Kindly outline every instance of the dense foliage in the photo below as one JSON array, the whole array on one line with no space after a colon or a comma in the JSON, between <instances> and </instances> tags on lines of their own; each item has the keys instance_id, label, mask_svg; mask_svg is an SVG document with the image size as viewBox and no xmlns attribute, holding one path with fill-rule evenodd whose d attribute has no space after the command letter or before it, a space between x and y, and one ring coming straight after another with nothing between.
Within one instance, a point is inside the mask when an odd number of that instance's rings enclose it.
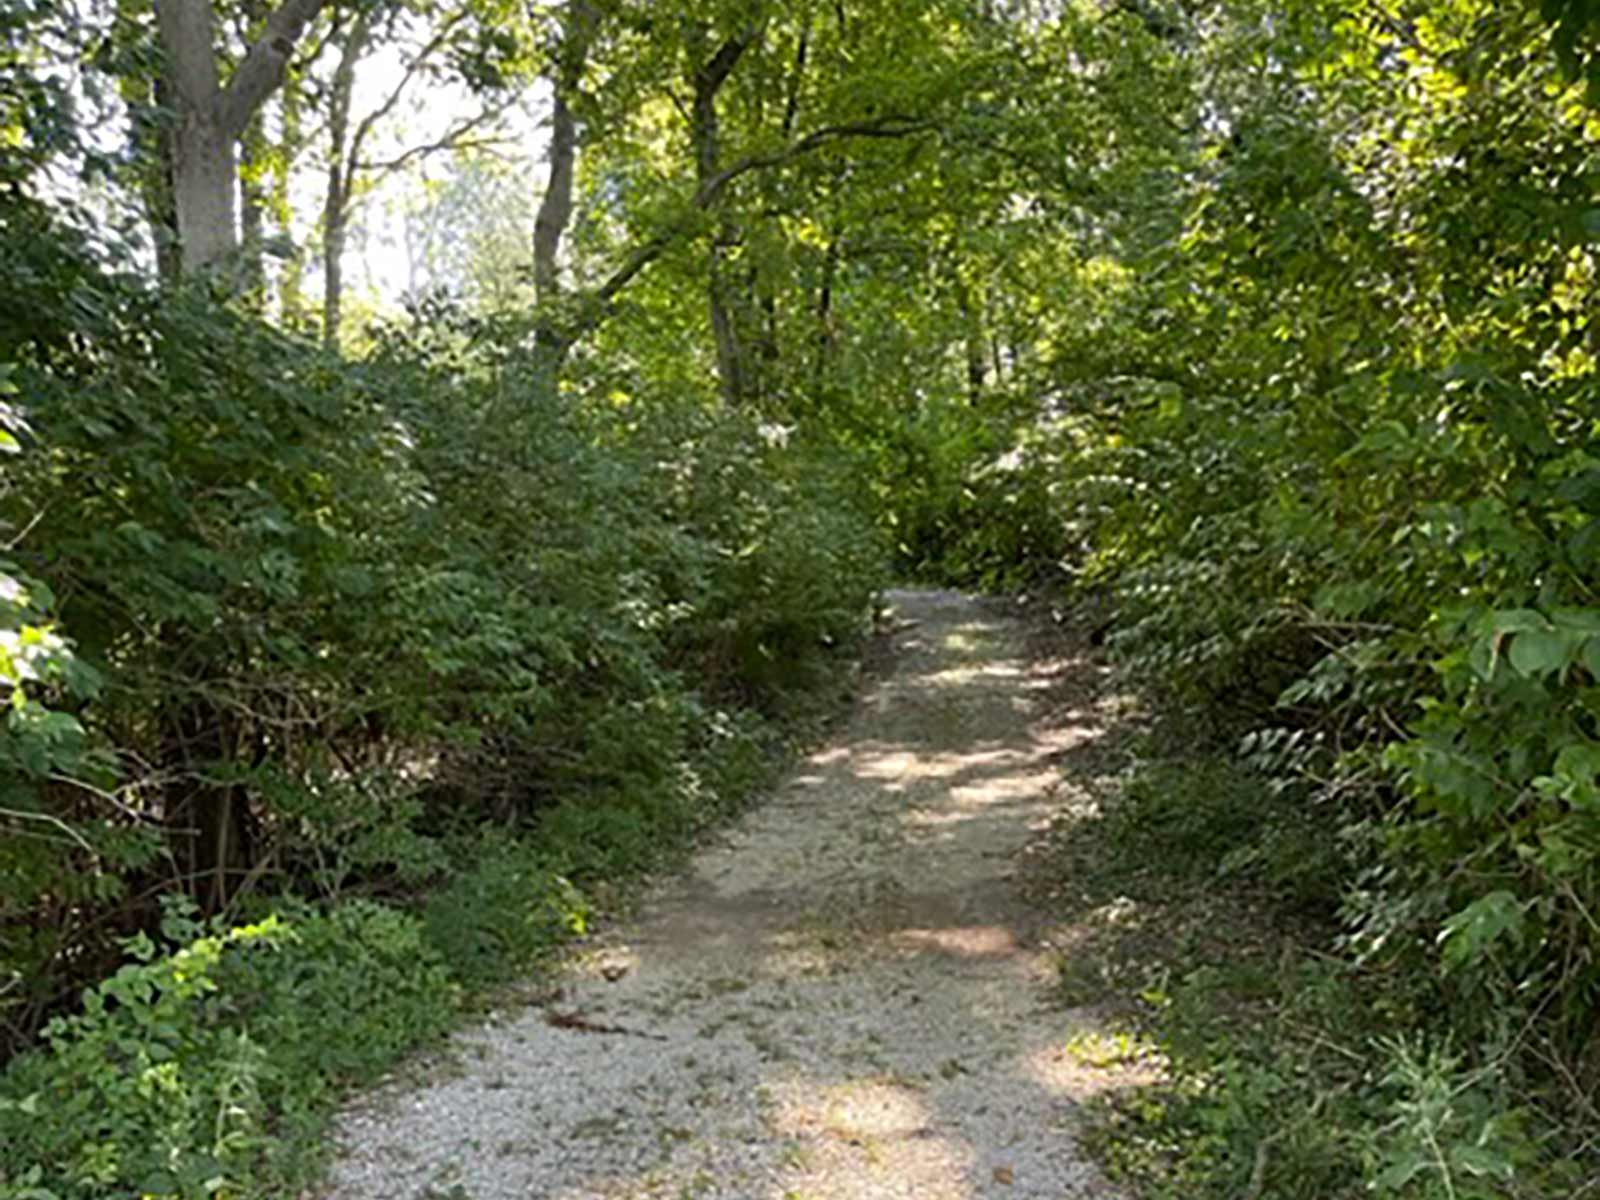
<instances>
[{"instance_id":1,"label":"dense foliage","mask_svg":"<svg viewBox=\"0 0 1600 1200\"><path fill-rule=\"evenodd\" d=\"M1348 1084L1373 1102L1352 1120L1391 1120L1381 1153L1346 1155L1352 1171L1385 1196L1564 1195L1566 1163L1594 1162L1600 939L1597 557L1594 148L1600 124L1572 45L1590 33L1580 6L1462 4L1194 6L1173 28L1174 84L1189 80L1194 134L1163 175L1171 191L1108 249L1115 266L1077 272L1086 325L1056 334L1032 377L1033 404L966 425L958 437L985 454L956 456L936 563L959 578L984 579L995 565L1087 600L1133 677L1189 710L1274 786L1280 815L1263 819L1256 806L1220 862L1271 854L1270 838L1309 814L1323 831L1321 904L1344 915L1344 949L1374 977L1405 981L1386 1039L1365 1044L1375 1074ZM1219 1196L1250 1185L1248 1143L1215 1173ZM1249 1088L1271 1097L1267 1074L1208 1083L1246 1110ZM1219 1102L1202 1119L1232 1130L1246 1118ZM1172 1194L1197 1195L1205 1172L1181 1174ZM1385 1091L1413 1107L1384 1109Z\"/></svg>"},{"instance_id":2,"label":"dense foliage","mask_svg":"<svg viewBox=\"0 0 1600 1200\"><path fill-rule=\"evenodd\" d=\"M206 226L169 194L175 159L158 23L139 1L81 13L40 0L0 11L0 672L10 710L0 741L0 1021L17 1059L0 1102L0 1195L195 1194L292 1175L282 1148L326 1094L440 1025L455 995L531 961L586 917L596 883L648 864L758 778L773 725L862 627L886 552L904 576L1027 590L1087 613L1133 676L1190 715L1183 753L1132 778L1115 839L1269 883L1294 910L1339 922L1340 988L1378 987L1390 1035L1350 1028L1365 1074L1307 1094L1290 1136L1257 1128L1290 1094L1281 1058L1200 1079L1175 1190L1247 1191L1267 1146L1305 1142L1320 1187L1407 1197L1536 1194L1596 1148L1600 1010L1599 449L1596 444L1597 23L1577 1L1381 0L793 4L297 5L299 54L258 94L239 142L239 230ZM453 80L490 108L538 74L550 100L550 165L524 264L507 260L536 185L480 153L412 217L450 294L412 292L403 318L341 326L338 261L373 155L352 82L386 37L415 81ZM404 962L392 1025L324 1043L295 1091L274 1065L308 1013ZM218 16L222 78L246 77L266 8L185 0ZM175 238L200 227L241 260L179 280ZM302 236L319 244L328 294L317 347L306 341ZM98 1076L94 1102L59 1103L63 1079ZM320 155L321 217L293 212ZM129 212L149 235L143 258L114 229ZM87 136L90 106L127 137Z\"/></svg>"},{"instance_id":3,"label":"dense foliage","mask_svg":"<svg viewBox=\"0 0 1600 1200\"><path fill-rule=\"evenodd\" d=\"M862 630L879 576L877 542L828 459L797 440L782 446L751 420L642 396L620 410L588 410L530 386L513 356L479 345L450 314L379 337L365 361L343 361L219 305L201 288L176 296L106 272L85 243L33 205L15 204L4 215L4 356L8 369L4 660L12 712L1 741L5 1039L15 1049L45 1025L48 1047L15 1062L0 1123L10 1184L44 1181L53 1195L200 1193L257 1178L276 1150L261 1132L298 1119L333 1084L367 1075L448 1018L455 984L483 985L534 959L585 920L584 888L648 865L764 777L771 718ZM63 1016L69 996L105 975L81 1016ZM271 912L259 932L225 932L229 920Z\"/></svg>"}]
</instances>

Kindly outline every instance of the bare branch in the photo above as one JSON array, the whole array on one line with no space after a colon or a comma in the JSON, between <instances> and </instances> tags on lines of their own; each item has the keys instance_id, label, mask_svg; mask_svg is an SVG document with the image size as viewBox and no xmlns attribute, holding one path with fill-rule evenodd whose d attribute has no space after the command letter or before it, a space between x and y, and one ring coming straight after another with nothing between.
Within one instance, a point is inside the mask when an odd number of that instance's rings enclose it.
<instances>
[{"instance_id":1,"label":"bare branch","mask_svg":"<svg viewBox=\"0 0 1600 1200\"><path fill-rule=\"evenodd\" d=\"M7 553L13 552L28 536L47 514L49 506L48 505L36 511L23 528L0 546Z\"/></svg>"},{"instance_id":2,"label":"bare branch","mask_svg":"<svg viewBox=\"0 0 1600 1200\"><path fill-rule=\"evenodd\" d=\"M57 829L83 850L93 853L94 847L66 822L52 815L0 807L0 819L39 821Z\"/></svg>"},{"instance_id":3,"label":"bare branch","mask_svg":"<svg viewBox=\"0 0 1600 1200\"><path fill-rule=\"evenodd\" d=\"M467 11L463 9L448 20L439 28L434 37L417 52L385 100L359 123L350 143L349 160L352 165L357 162L362 144L375 124L391 113L416 75L459 25L466 19Z\"/></svg>"},{"instance_id":4,"label":"bare branch","mask_svg":"<svg viewBox=\"0 0 1600 1200\"><path fill-rule=\"evenodd\" d=\"M499 114L485 111L451 129L435 141L410 148L392 159L380 160L363 160L352 165L361 171L392 172L419 158L446 151L468 149L484 149L500 146L516 140L508 136L498 135L467 139L467 134Z\"/></svg>"},{"instance_id":5,"label":"bare branch","mask_svg":"<svg viewBox=\"0 0 1600 1200\"><path fill-rule=\"evenodd\" d=\"M60 773L53 773L48 777L51 781L80 789L93 795L102 801L110 805L129 818L140 824L153 824L157 823L146 813L142 813L116 794L79 779Z\"/></svg>"}]
</instances>

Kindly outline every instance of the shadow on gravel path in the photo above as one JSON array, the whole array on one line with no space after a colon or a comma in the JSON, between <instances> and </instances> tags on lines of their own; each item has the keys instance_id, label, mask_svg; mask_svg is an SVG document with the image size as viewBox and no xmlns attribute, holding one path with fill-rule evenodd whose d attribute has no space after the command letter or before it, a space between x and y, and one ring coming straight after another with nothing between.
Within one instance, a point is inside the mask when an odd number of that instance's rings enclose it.
<instances>
[{"instance_id":1,"label":"shadow on gravel path","mask_svg":"<svg viewBox=\"0 0 1600 1200\"><path fill-rule=\"evenodd\" d=\"M1030 661L1026 629L1001 606L948 592L894 592L895 666L862 697L849 724L801 764L785 785L641 906L642 918L599 937L572 965L558 1001L460 1036L458 1068L423 1090L378 1092L343 1117L331 1200L437 1198L458 1200L729 1197L744 1200L947 1200L1115 1197L1074 1146L1080 1102L1109 1086L1106 1073L1081 1066L1066 1047L1090 1016L1050 1005L1054 971L1039 919L1020 895L1016 877L1023 847L1062 805L1059 759L1101 735L1090 712L1051 717L1047 700L1063 672L1095 670L1086 663Z\"/></svg>"}]
</instances>

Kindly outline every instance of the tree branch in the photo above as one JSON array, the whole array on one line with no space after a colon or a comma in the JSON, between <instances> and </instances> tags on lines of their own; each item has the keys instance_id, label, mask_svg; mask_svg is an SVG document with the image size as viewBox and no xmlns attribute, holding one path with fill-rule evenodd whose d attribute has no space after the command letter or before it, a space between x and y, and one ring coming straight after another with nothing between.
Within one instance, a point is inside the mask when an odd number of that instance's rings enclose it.
<instances>
[{"instance_id":1,"label":"tree branch","mask_svg":"<svg viewBox=\"0 0 1600 1200\"><path fill-rule=\"evenodd\" d=\"M254 113L281 83L296 43L309 23L321 12L329 0L286 0L268 17L262 37L252 45L220 97L219 113L220 125L227 136L235 139L241 136ZM173 0L164 0L163 8L169 7Z\"/></svg>"},{"instance_id":2,"label":"tree branch","mask_svg":"<svg viewBox=\"0 0 1600 1200\"><path fill-rule=\"evenodd\" d=\"M812 13L808 10L798 39L793 66L788 80L781 128L784 138L791 137L799 114L800 93L806 69L812 25Z\"/></svg>"},{"instance_id":3,"label":"tree branch","mask_svg":"<svg viewBox=\"0 0 1600 1200\"><path fill-rule=\"evenodd\" d=\"M351 140L349 152L349 160L353 166L358 158L362 144L375 124L393 111L407 88L417 73L467 15L464 10L450 18L426 44L414 56L401 77L381 104L360 121Z\"/></svg>"},{"instance_id":4,"label":"tree branch","mask_svg":"<svg viewBox=\"0 0 1600 1200\"><path fill-rule=\"evenodd\" d=\"M484 112L454 128L433 142L410 148L394 158L385 160L362 160L352 165L362 171L389 172L398 169L419 158L451 150L474 149L488 149L515 140L507 136L491 136L468 140L464 136L482 124L494 114Z\"/></svg>"},{"instance_id":5,"label":"tree branch","mask_svg":"<svg viewBox=\"0 0 1600 1200\"><path fill-rule=\"evenodd\" d=\"M586 297L585 310L570 332L570 341L576 342L599 326L604 319L612 301L636 277L692 226L697 217L713 205L725 188L737 178L752 171L783 166L830 143L849 138L883 139L905 137L934 128L933 121L901 115L889 115L872 120L820 127L777 152L743 157L704 181L689 200L689 211L635 248L606 280Z\"/></svg>"},{"instance_id":6,"label":"tree branch","mask_svg":"<svg viewBox=\"0 0 1600 1200\"><path fill-rule=\"evenodd\" d=\"M782 149L765 155L750 155L738 160L709 177L696 192L691 204L700 209L708 207L733 180L752 171L781 166L812 152L831 142L847 138L892 139L927 131L935 127L931 120L900 115L889 115L869 121L825 126L813 131Z\"/></svg>"},{"instance_id":7,"label":"tree branch","mask_svg":"<svg viewBox=\"0 0 1600 1200\"><path fill-rule=\"evenodd\" d=\"M763 23L757 23L729 38L722 44L709 61L703 64L694 72L693 80L697 94L704 93L715 94L722 86L746 50L761 37L764 27Z\"/></svg>"}]
</instances>

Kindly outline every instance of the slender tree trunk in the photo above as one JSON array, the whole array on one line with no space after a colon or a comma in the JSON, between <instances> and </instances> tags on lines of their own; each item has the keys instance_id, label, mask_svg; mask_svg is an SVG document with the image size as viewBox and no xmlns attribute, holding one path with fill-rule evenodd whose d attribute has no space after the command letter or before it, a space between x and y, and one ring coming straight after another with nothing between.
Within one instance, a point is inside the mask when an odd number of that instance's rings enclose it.
<instances>
[{"instance_id":1,"label":"slender tree trunk","mask_svg":"<svg viewBox=\"0 0 1600 1200\"><path fill-rule=\"evenodd\" d=\"M758 381L758 390L764 395L768 392L767 376L775 370L782 357L780 334L781 327L778 298L775 294L769 292L759 299L762 321L758 347L763 378Z\"/></svg>"},{"instance_id":2,"label":"slender tree trunk","mask_svg":"<svg viewBox=\"0 0 1600 1200\"><path fill-rule=\"evenodd\" d=\"M987 376L987 351L982 300L974 296L971 288L964 283L959 285L958 303L963 318L966 384L969 402L974 405L980 403Z\"/></svg>"},{"instance_id":3,"label":"slender tree trunk","mask_svg":"<svg viewBox=\"0 0 1600 1200\"><path fill-rule=\"evenodd\" d=\"M565 89L558 78L553 89L548 180L536 216L533 239L535 296L538 303L553 303L559 292L558 255L561 241L573 210L573 186L577 139L577 126Z\"/></svg>"},{"instance_id":4,"label":"slender tree trunk","mask_svg":"<svg viewBox=\"0 0 1600 1200\"><path fill-rule=\"evenodd\" d=\"M253 866L257 851L248 796L239 786L207 782L205 776L238 757L237 732L228 716L191 697L166 716L163 758L178 768L167 787L163 809L169 847L185 884L204 913L214 914L226 907L237 886Z\"/></svg>"},{"instance_id":5,"label":"slender tree trunk","mask_svg":"<svg viewBox=\"0 0 1600 1200\"><path fill-rule=\"evenodd\" d=\"M322 217L323 285L322 335L324 343L332 348L338 346L342 322L343 260L350 214L350 193L354 164L349 160L350 125L356 66L366 51L372 33L371 16L364 11L356 19L345 42L332 84L329 121L328 178Z\"/></svg>"},{"instance_id":6,"label":"slender tree trunk","mask_svg":"<svg viewBox=\"0 0 1600 1200\"><path fill-rule=\"evenodd\" d=\"M691 140L694 149L697 181L703 189L718 173L720 162L720 134L716 98L741 57L760 35L759 27L750 28L725 41L709 58L704 53L705 26L697 22L690 27L689 47L696 62L692 72ZM721 220L709 254L707 289L708 313L716 350L719 385L724 401L732 406L744 403L750 391L744 351L733 312L734 290L728 274L727 251L739 243L737 227L731 220Z\"/></svg>"},{"instance_id":7,"label":"slender tree trunk","mask_svg":"<svg viewBox=\"0 0 1600 1200\"><path fill-rule=\"evenodd\" d=\"M292 164L302 148L302 83L296 76L287 77L281 93L279 146L270 202L273 217L279 233L291 249L277 278L280 318L289 328L300 328L310 319L305 307L304 284L304 261L301 248L293 243L293 211L289 191Z\"/></svg>"},{"instance_id":8,"label":"slender tree trunk","mask_svg":"<svg viewBox=\"0 0 1600 1200\"><path fill-rule=\"evenodd\" d=\"M824 382L837 342L834 326L833 299L833 287L838 258L837 242L830 239L826 248L815 308L817 325L815 339L815 356L813 368L813 386L820 387Z\"/></svg>"},{"instance_id":9,"label":"slender tree trunk","mask_svg":"<svg viewBox=\"0 0 1600 1200\"><path fill-rule=\"evenodd\" d=\"M266 280L264 249L268 197L265 185L266 173L267 143L263 114L259 109L253 116L243 138L240 183L241 243L241 284L251 303L258 308L264 308Z\"/></svg>"},{"instance_id":10,"label":"slender tree trunk","mask_svg":"<svg viewBox=\"0 0 1600 1200\"><path fill-rule=\"evenodd\" d=\"M710 256L707 299L710 322L715 343L719 384L724 401L731 405L742 404L748 397L749 385L745 370L744 352L732 310L725 249L738 243L730 224L723 224L721 235L714 241Z\"/></svg>"},{"instance_id":11,"label":"slender tree trunk","mask_svg":"<svg viewBox=\"0 0 1600 1200\"><path fill-rule=\"evenodd\" d=\"M325 345L331 348L338 347L342 322L343 260L346 238L346 213L342 212L329 214L332 219L325 224L323 240L323 273L322 338ZM329 193L330 207L333 202L342 203L342 198L335 195L334 188L330 186Z\"/></svg>"},{"instance_id":12,"label":"slender tree trunk","mask_svg":"<svg viewBox=\"0 0 1600 1200\"><path fill-rule=\"evenodd\" d=\"M589 51L598 30L599 12L588 0L570 0L563 13L561 40L548 77L552 93L551 134L547 183L536 214L533 239L535 302L537 310L533 367L537 382L553 391L573 341L560 312L560 247L574 210L573 191L578 145L578 125L573 107L581 88Z\"/></svg>"}]
</instances>

